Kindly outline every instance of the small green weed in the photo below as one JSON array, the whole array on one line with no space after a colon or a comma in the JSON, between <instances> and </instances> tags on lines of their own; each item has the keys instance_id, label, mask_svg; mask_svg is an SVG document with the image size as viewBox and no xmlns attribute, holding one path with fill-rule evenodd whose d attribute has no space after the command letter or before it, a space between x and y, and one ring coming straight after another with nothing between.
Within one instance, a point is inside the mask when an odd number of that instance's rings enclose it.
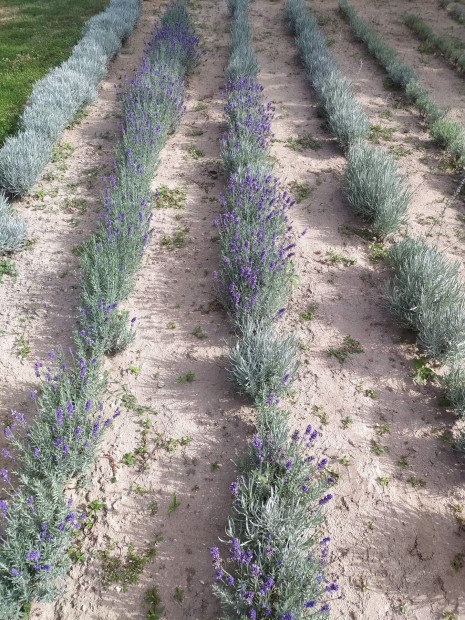
<instances>
[{"instance_id":1,"label":"small green weed","mask_svg":"<svg viewBox=\"0 0 465 620\"><path fill-rule=\"evenodd\" d=\"M289 189L290 189L297 204L299 204L309 196L311 192L311 189L309 184L305 182L293 181L288 184Z\"/></svg>"},{"instance_id":2,"label":"small green weed","mask_svg":"<svg viewBox=\"0 0 465 620\"><path fill-rule=\"evenodd\" d=\"M188 371L188 372L178 377L177 382L182 384L185 383L190 383L194 381L195 379L195 375L192 371Z\"/></svg>"},{"instance_id":3,"label":"small green weed","mask_svg":"<svg viewBox=\"0 0 465 620\"><path fill-rule=\"evenodd\" d=\"M201 326L197 326L193 329L192 334L193 335L200 340L206 339L207 338L207 334L202 330Z\"/></svg>"},{"instance_id":4,"label":"small green weed","mask_svg":"<svg viewBox=\"0 0 465 620\"><path fill-rule=\"evenodd\" d=\"M415 369L414 380L419 383L423 384L429 381L433 381L437 378L437 374L433 369L428 366L429 361L427 357L421 357L412 360L412 364Z\"/></svg>"},{"instance_id":5,"label":"small green weed","mask_svg":"<svg viewBox=\"0 0 465 620\"><path fill-rule=\"evenodd\" d=\"M14 262L9 259L0 259L0 284L3 284L3 276L13 277L12 278L16 277L18 273L17 268Z\"/></svg>"},{"instance_id":6,"label":"small green weed","mask_svg":"<svg viewBox=\"0 0 465 620\"><path fill-rule=\"evenodd\" d=\"M25 359L31 352L31 347L29 343L28 343L25 338L22 334L16 341L16 350L18 355L21 359Z\"/></svg>"},{"instance_id":7,"label":"small green weed","mask_svg":"<svg viewBox=\"0 0 465 620\"><path fill-rule=\"evenodd\" d=\"M349 257L339 254L334 251L328 251L326 257L326 262L333 265L338 264L342 264L346 266L352 266L357 263L357 259L353 257Z\"/></svg>"},{"instance_id":8,"label":"small green weed","mask_svg":"<svg viewBox=\"0 0 465 620\"><path fill-rule=\"evenodd\" d=\"M186 207L187 191L185 188L170 188L165 185L161 185L158 190L156 200L156 208L167 208L182 209Z\"/></svg>"},{"instance_id":9,"label":"small green weed","mask_svg":"<svg viewBox=\"0 0 465 620\"><path fill-rule=\"evenodd\" d=\"M422 488L426 486L426 481L422 479L417 478L414 474L407 479L407 481L412 487L417 488Z\"/></svg>"},{"instance_id":10,"label":"small green weed","mask_svg":"<svg viewBox=\"0 0 465 620\"><path fill-rule=\"evenodd\" d=\"M370 444L371 448L371 452L378 456L388 451L387 447L382 445L377 441L373 439L371 439Z\"/></svg>"},{"instance_id":11,"label":"small green weed","mask_svg":"<svg viewBox=\"0 0 465 620\"><path fill-rule=\"evenodd\" d=\"M391 425L387 424L377 424L376 427L376 432L378 436L383 436L387 434L390 434L392 429Z\"/></svg>"},{"instance_id":12,"label":"small green weed","mask_svg":"<svg viewBox=\"0 0 465 620\"><path fill-rule=\"evenodd\" d=\"M284 142L285 146L296 152L302 152L309 149L313 150L317 150L321 148L321 143L310 134L306 134L301 137L297 138L289 138Z\"/></svg>"},{"instance_id":13,"label":"small green weed","mask_svg":"<svg viewBox=\"0 0 465 620\"><path fill-rule=\"evenodd\" d=\"M377 398L377 394L376 390L372 389L373 388L369 388L364 390L364 395L369 398L373 399L373 400Z\"/></svg>"},{"instance_id":14,"label":"small green weed","mask_svg":"<svg viewBox=\"0 0 465 620\"><path fill-rule=\"evenodd\" d=\"M141 553L137 552L135 547L132 543L128 545L128 550L125 557L112 556L109 550L105 550L100 553L102 564L102 585L106 588L114 584L120 584L123 592L127 591L128 586L138 584L141 575L145 567L148 563L156 554L155 545L149 547Z\"/></svg>"},{"instance_id":15,"label":"small green weed","mask_svg":"<svg viewBox=\"0 0 465 620\"><path fill-rule=\"evenodd\" d=\"M394 133L394 128L387 128L382 126L378 124L376 124L371 127L369 135L369 139L375 143L379 144L381 140L388 141L392 141Z\"/></svg>"},{"instance_id":16,"label":"small green weed","mask_svg":"<svg viewBox=\"0 0 465 620\"><path fill-rule=\"evenodd\" d=\"M204 102L198 102L192 109L193 112L197 112L204 111L207 109L208 109L208 105Z\"/></svg>"},{"instance_id":17,"label":"small green weed","mask_svg":"<svg viewBox=\"0 0 465 620\"><path fill-rule=\"evenodd\" d=\"M180 603L182 603L184 599L184 589L176 585L174 593L173 598Z\"/></svg>"},{"instance_id":18,"label":"small green weed","mask_svg":"<svg viewBox=\"0 0 465 620\"><path fill-rule=\"evenodd\" d=\"M149 606L146 616L148 620L161 620L164 612L164 608L161 604L161 598L159 594L158 586L154 586L145 592L144 599Z\"/></svg>"},{"instance_id":19,"label":"small green weed","mask_svg":"<svg viewBox=\"0 0 465 620\"><path fill-rule=\"evenodd\" d=\"M380 242L372 242L369 247L369 260L373 262L378 262L386 259L388 254L389 249L384 243Z\"/></svg>"},{"instance_id":20,"label":"small green weed","mask_svg":"<svg viewBox=\"0 0 465 620\"><path fill-rule=\"evenodd\" d=\"M379 478L378 476L378 481L384 489L385 488L388 486L389 482L389 477L387 476L380 476Z\"/></svg>"},{"instance_id":21,"label":"small green weed","mask_svg":"<svg viewBox=\"0 0 465 620\"><path fill-rule=\"evenodd\" d=\"M342 363L348 359L350 355L363 353L364 349L362 348L361 343L349 335L344 337L343 341L342 346L337 348L333 347L329 347L327 351L328 356L333 357L337 359Z\"/></svg>"},{"instance_id":22,"label":"small green weed","mask_svg":"<svg viewBox=\"0 0 465 620\"><path fill-rule=\"evenodd\" d=\"M169 507L168 508L168 513L171 514L175 512L181 504L177 499L177 497L175 493L172 496L172 500Z\"/></svg>"},{"instance_id":23,"label":"small green weed","mask_svg":"<svg viewBox=\"0 0 465 620\"><path fill-rule=\"evenodd\" d=\"M204 157L204 152L200 149L198 148L194 145L189 145L187 149L188 154L195 160L197 160L203 157Z\"/></svg>"},{"instance_id":24,"label":"small green weed","mask_svg":"<svg viewBox=\"0 0 465 620\"><path fill-rule=\"evenodd\" d=\"M175 249L179 249L184 248L187 237L189 231L189 227L184 227L179 229L174 233L172 237L165 235L162 238L160 242L161 246L165 247L171 251Z\"/></svg>"},{"instance_id":25,"label":"small green weed","mask_svg":"<svg viewBox=\"0 0 465 620\"><path fill-rule=\"evenodd\" d=\"M465 565L464 560L464 554L462 553L457 553L454 557L452 564L453 567L457 572L463 569Z\"/></svg>"},{"instance_id":26,"label":"small green weed","mask_svg":"<svg viewBox=\"0 0 465 620\"><path fill-rule=\"evenodd\" d=\"M410 466L406 456L401 456L397 463L398 466L403 469L408 469Z\"/></svg>"},{"instance_id":27,"label":"small green weed","mask_svg":"<svg viewBox=\"0 0 465 620\"><path fill-rule=\"evenodd\" d=\"M342 428L345 429L349 428L353 423L353 419L350 417L348 416L341 420L341 422Z\"/></svg>"},{"instance_id":28,"label":"small green weed","mask_svg":"<svg viewBox=\"0 0 465 620\"><path fill-rule=\"evenodd\" d=\"M131 452L129 452L124 454L122 460L125 464L129 466L133 466L137 464L137 459L135 455Z\"/></svg>"},{"instance_id":29,"label":"small green weed","mask_svg":"<svg viewBox=\"0 0 465 620\"><path fill-rule=\"evenodd\" d=\"M317 303L311 303L307 308L307 310L300 314L300 318L304 321L310 321L314 319L316 312L317 308L318 310L319 304Z\"/></svg>"},{"instance_id":30,"label":"small green weed","mask_svg":"<svg viewBox=\"0 0 465 620\"><path fill-rule=\"evenodd\" d=\"M324 408L323 405L314 405L312 409L312 413L317 417L319 418L321 423L324 425L328 425L329 421L329 417L327 412Z\"/></svg>"}]
</instances>

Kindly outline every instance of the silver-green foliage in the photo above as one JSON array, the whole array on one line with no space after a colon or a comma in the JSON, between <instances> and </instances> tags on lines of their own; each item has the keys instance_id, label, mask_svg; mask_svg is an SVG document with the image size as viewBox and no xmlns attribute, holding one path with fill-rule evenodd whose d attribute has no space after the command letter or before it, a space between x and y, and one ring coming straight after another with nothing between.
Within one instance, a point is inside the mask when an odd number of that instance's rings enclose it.
<instances>
[{"instance_id":1,"label":"silver-green foliage","mask_svg":"<svg viewBox=\"0 0 465 620\"><path fill-rule=\"evenodd\" d=\"M278 305L285 302L290 290L293 271L289 262L295 245L287 240L291 229L285 212L293 202L280 188L272 174L268 154L271 110L262 103L261 87L254 81L248 60L251 54L250 31L244 25L248 0L228 0L233 19L232 57L239 72L231 74L226 90L227 101L228 131L223 140L223 157L231 174L227 192L223 202L227 209L219 220L221 247L221 267L218 275L229 312L238 338L229 353L230 372L239 390L251 398L257 414L258 431L253 440L249 457L241 466L241 476L230 487L234 497L228 529L229 560L223 560L217 547L211 549L217 582L214 590L222 605L224 620L266 619L295 620L327 618L329 605L318 603L326 591L338 591L337 584L325 585L324 568L328 539L318 540L318 530L322 519L321 508L332 498L331 494L321 497L331 480L324 471L325 463L316 464L309 452L317 435L309 426L303 436L295 433L290 437L287 413L276 406L280 395L287 392L296 372L296 344L293 337L278 332L276 322L285 310ZM243 26L244 38L233 28L239 24Z\"/></svg>"},{"instance_id":2,"label":"silver-green foliage","mask_svg":"<svg viewBox=\"0 0 465 620\"><path fill-rule=\"evenodd\" d=\"M380 237L385 237L396 232L404 222L406 212L411 196L410 190L406 187L404 176L400 173L393 157L383 149L371 145L365 142L353 145L348 152L348 163L345 177L348 200L354 211L372 224L373 232Z\"/></svg>"},{"instance_id":3,"label":"silver-green foliage","mask_svg":"<svg viewBox=\"0 0 465 620\"><path fill-rule=\"evenodd\" d=\"M227 75L232 80L245 77L254 77L258 74L259 68L258 61L252 43L251 31L247 16L250 0L229 0L228 7L233 18L231 30L230 55L227 68Z\"/></svg>"},{"instance_id":4,"label":"silver-green foliage","mask_svg":"<svg viewBox=\"0 0 465 620\"><path fill-rule=\"evenodd\" d=\"M393 246L389 253L389 260L394 268L394 273L387 290L388 301L393 312L406 326L416 331L421 344L432 357L445 360L462 356L465 343L465 298L463 292L463 286L459 273L459 264L448 260L434 247L429 246L421 239L408 238Z\"/></svg>"},{"instance_id":5,"label":"silver-green foliage","mask_svg":"<svg viewBox=\"0 0 465 620\"><path fill-rule=\"evenodd\" d=\"M97 234L83 249L83 304L80 329L75 333L75 352L70 356L52 353L49 364L36 363L36 376L41 379L41 393L33 392L38 411L35 419L29 426L20 412L12 412L13 423L4 430L12 450L3 449L3 456L11 460L11 472L19 482L15 490L7 468L0 469L3 489L0 501L1 530L0 537L0 620L18 620L28 613L33 601L50 600L58 594L57 579L63 578L69 564L68 550L73 538L73 530L79 527L82 516L73 511L64 496L69 477L80 483L93 462L104 430L119 413L104 419L101 400L105 384L102 362L102 353L118 349L128 338L127 312L121 312L117 305L129 294L148 234L150 204L149 183L160 149L182 113L183 73L196 61L198 40L191 27L185 5L180 2L170 6L148 49L141 69L126 86L123 98L123 146L118 152L115 174L110 177L106 194L104 223ZM111 303L98 296L107 295Z\"/></svg>"},{"instance_id":6,"label":"silver-green foliage","mask_svg":"<svg viewBox=\"0 0 465 620\"><path fill-rule=\"evenodd\" d=\"M0 192L0 253L12 252L22 246L26 240L27 234L27 228L23 219L17 215L7 200L6 196Z\"/></svg>"},{"instance_id":7,"label":"silver-green foliage","mask_svg":"<svg viewBox=\"0 0 465 620\"><path fill-rule=\"evenodd\" d=\"M257 432L252 441L249 458L241 464L238 480L230 486L233 497L232 512L227 530L229 558L223 560L217 548L211 549L217 580L214 590L221 601L227 620L264 619L320 620L328 617L329 604L319 604L320 599L339 589L336 583L328 585L324 577L324 567L329 539L319 540L318 535L323 518L322 507L330 498L331 493L322 498L329 486L328 475L323 462L318 463L313 453L317 432L308 426L304 434L295 431L291 436L288 427L288 414L275 406L262 406L259 411L259 420Z\"/></svg>"},{"instance_id":8,"label":"silver-green foliage","mask_svg":"<svg viewBox=\"0 0 465 620\"><path fill-rule=\"evenodd\" d=\"M354 96L349 82L340 71L330 52L325 39L319 29L317 21L308 9L304 0L287 0L285 7L290 25L296 36L296 43L307 71L308 77L322 101L327 117L329 126L341 145L346 148L353 142L364 138L368 135L370 128L369 120Z\"/></svg>"},{"instance_id":9,"label":"silver-green foliage","mask_svg":"<svg viewBox=\"0 0 465 620\"><path fill-rule=\"evenodd\" d=\"M441 53L450 61L456 65L461 71L465 71L465 42L455 37L445 34L436 34L432 28L420 17L416 15L410 14L405 17L404 22L421 40L426 42L431 46L435 48Z\"/></svg>"},{"instance_id":10,"label":"silver-green foliage","mask_svg":"<svg viewBox=\"0 0 465 620\"><path fill-rule=\"evenodd\" d=\"M451 16L457 21L462 24L465 24L465 6L464 6L458 2L453 2L449 7L449 11Z\"/></svg>"},{"instance_id":11,"label":"silver-green foliage","mask_svg":"<svg viewBox=\"0 0 465 620\"><path fill-rule=\"evenodd\" d=\"M297 367L297 348L295 338L291 335L277 333L274 326L252 321L245 321L236 344L229 349L229 366L230 372L240 392L246 394L256 403L265 402L271 396L278 397L287 392L294 378Z\"/></svg>"},{"instance_id":12,"label":"silver-green foliage","mask_svg":"<svg viewBox=\"0 0 465 620\"><path fill-rule=\"evenodd\" d=\"M432 98L430 92L421 86L417 73L411 66L401 61L396 51L387 45L379 34L364 20L358 15L354 8L350 6L346 0L339 0L339 8L347 18L357 38L362 41L379 62L386 70L391 80L406 93L408 97L425 117L432 137L437 143L445 147L461 165L465 165L465 130L460 124L446 118L447 111L436 104Z\"/></svg>"},{"instance_id":13,"label":"silver-green foliage","mask_svg":"<svg viewBox=\"0 0 465 620\"><path fill-rule=\"evenodd\" d=\"M369 120L355 98L349 82L342 74L335 62L314 16L310 13L304 0L286 0L286 12L291 26L296 35L296 43L307 71L308 77L318 94L323 104L330 128L347 152L349 163L346 179L349 201L357 213L372 223L375 234L384 237L396 231L402 223L410 196L409 190L403 186L404 180L393 158L385 150L372 148L365 141L370 129Z\"/></svg>"},{"instance_id":14,"label":"silver-green foliage","mask_svg":"<svg viewBox=\"0 0 465 620\"><path fill-rule=\"evenodd\" d=\"M132 30L140 12L141 0L112 0L106 10L88 21L84 29L83 38L74 48L69 59L64 62L35 84L28 104L20 119L20 129L17 134L8 138L0 150L0 186L11 195L20 195L26 193L36 181L51 157L54 143L73 118L79 109L96 98L98 83L106 71L107 65L112 56L119 50L122 40L129 35Z\"/></svg>"}]
</instances>

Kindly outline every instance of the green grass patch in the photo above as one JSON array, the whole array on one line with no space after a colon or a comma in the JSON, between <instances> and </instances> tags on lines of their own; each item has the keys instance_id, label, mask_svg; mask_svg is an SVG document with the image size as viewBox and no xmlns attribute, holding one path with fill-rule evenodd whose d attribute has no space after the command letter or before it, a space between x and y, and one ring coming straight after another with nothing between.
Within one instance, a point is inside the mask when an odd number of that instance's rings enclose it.
<instances>
[{"instance_id":1,"label":"green grass patch","mask_svg":"<svg viewBox=\"0 0 465 620\"><path fill-rule=\"evenodd\" d=\"M0 65L2 69L0 73L0 144L4 142L5 137L16 129L19 116L31 92L34 82L46 75L48 71L68 58L72 48L81 38L83 25L89 18L103 10L109 4L108 0L48 0L42 3L35 0L3 0L0 7Z\"/></svg>"}]
</instances>

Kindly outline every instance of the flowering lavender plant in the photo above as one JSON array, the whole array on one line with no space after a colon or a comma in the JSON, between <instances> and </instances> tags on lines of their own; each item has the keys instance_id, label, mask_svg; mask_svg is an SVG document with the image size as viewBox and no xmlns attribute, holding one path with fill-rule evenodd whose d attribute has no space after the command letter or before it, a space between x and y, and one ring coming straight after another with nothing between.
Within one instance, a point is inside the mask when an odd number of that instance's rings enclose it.
<instances>
[{"instance_id":1,"label":"flowering lavender plant","mask_svg":"<svg viewBox=\"0 0 465 620\"><path fill-rule=\"evenodd\" d=\"M199 41L192 28L186 8L182 2L172 4L162 20L161 28L155 33L140 68L132 78L125 83L121 96L123 114L122 139L117 155L113 173L108 179L104 196L105 216L98 232L84 247L82 255L82 303L80 321L82 338L90 355L113 354L124 348L132 340L133 332L128 321L128 313L120 308L121 302L125 300L133 289L135 275L140 265L143 252L149 236L151 216L151 180L159 159L159 155L169 133L174 130L183 111L183 76L197 63Z\"/></svg>"},{"instance_id":2,"label":"flowering lavender plant","mask_svg":"<svg viewBox=\"0 0 465 620\"><path fill-rule=\"evenodd\" d=\"M101 400L106 381L101 362L103 354L117 351L130 341L134 319L129 324L128 313L119 306L129 294L149 235L151 202L150 182L161 150L169 133L175 128L183 109L183 74L196 63L198 38L194 35L185 6L181 1L169 7L148 49L140 70L126 83L122 93L123 121L123 137L104 197L105 212L98 232L84 247L82 257L82 285L80 326L75 335L75 349L67 363L62 352L52 353L49 364L36 363L36 374L42 381L41 394L32 393L37 400L38 414L32 425L27 426L23 414L14 411L12 424L6 427L5 434L11 445L2 454L12 462L11 472L20 480L17 490L13 488L10 471L5 468L0 469L0 475L4 488L0 495L0 509L5 518L0 541L0 620L20 620L29 609L32 600L48 600L56 595L55 579L63 576L69 564L67 550L81 518L64 499L64 486L69 477L80 478L93 462L103 431L120 412L104 417ZM92 30L108 27L106 20L96 20L91 26Z\"/></svg>"},{"instance_id":3,"label":"flowering lavender plant","mask_svg":"<svg viewBox=\"0 0 465 620\"><path fill-rule=\"evenodd\" d=\"M326 489L335 481L325 472L326 460L317 461L311 451L318 433L309 427L301 437L299 433L290 434L287 414L277 406L280 395L288 390L297 369L295 339L277 332L277 321L285 311L284 304L290 292L293 270L292 260L294 247L287 211L294 203L272 175L268 152L271 133L272 107L263 103L262 88L253 78L257 70L251 71L249 61L253 54L247 17L248 0L228 0L233 20L229 75L234 74L225 87L228 130L222 141L222 154L225 167L231 174L223 201L224 212L217 222L220 234L221 262L217 277L220 298L228 310L236 331L237 341L229 350L230 372L240 390L250 396L256 409L258 431L253 439L249 457L241 464L239 477L231 486L233 504L228 529L229 559L223 560L217 546L211 549L217 582L214 590L222 605L225 620L302 620L306 618L321 620L328 616L329 602L318 602L330 592L338 591L338 584L326 582L324 575L328 539L318 540L322 508L333 496Z\"/></svg>"},{"instance_id":4,"label":"flowering lavender plant","mask_svg":"<svg viewBox=\"0 0 465 620\"><path fill-rule=\"evenodd\" d=\"M221 201L225 210L217 222L220 237L221 259L218 275L219 296L237 324L241 324L245 318L274 320L289 295L293 270L292 260L295 244L291 235L291 228L288 216L288 210L295 202L280 186L276 179L257 168L251 166L231 176L226 194Z\"/></svg>"},{"instance_id":5,"label":"flowering lavender plant","mask_svg":"<svg viewBox=\"0 0 465 620\"><path fill-rule=\"evenodd\" d=\"M8 499L0 500L0 619L5 620L16 620L24 617L24 611L28 611L32 600L50 600L58 593L56 580L64 577L70 562L67 551L85 515L72 509L72 499L67 500L63 499L63 486L57 483L26 479L20 490L9 494Z\"/></svg>"},{"instance_id":6,"label":"flowering lavender plant","mask_svg":"<svg viewBox=\"0 0 465 620\"><path fill-rule=\"evenodd\" d=\"M240 468L239 478L230 487L233 498L232 512L227 532L228 536L229 557L223 561L218 548L212 548L211 553L216 572L215 591L230 619L254 618L258 620L300 620L304 618L322 619L328 616L329 604L319 600L339 590L339 586L326 580L324 575L328 552L329 539L317 537L322 520L322 507L332 499L332 494L327 492L334 480L326 471L326 459L317 460L314 454L314 445L318 432L308 426L303 434L295 431L291 436L287 428L287 414L275 406L263 406L260 410L260 420L258 430L252 441L249 458Z\"/></svg>"},{"instance_id":7,"label":"flowering lavender plant","mask_svg":"<svg viewBox=\"0 0 465 620\"><path fill-rule=\"evenodd\" d=\"M43 381L40 395L36 398L38 411L33 423L27 427L23 414L16 412L12 413L12 423L5 428L5 434L12 447L12 467L19 463L22 468L14 473L32 479L47 480L51 483L61 481L63 485L70 478L83 476L94 461L96 453L103 431L110 423L110 418L103 419L103 406L99 402L105 386L105 380L97 360L87 361L81 356L74 356L70 364L66 363L62 350L57 355L52 351L50 364L45 365L41 362L35 363L36 375Z\"/></svg>"}]
</instances>

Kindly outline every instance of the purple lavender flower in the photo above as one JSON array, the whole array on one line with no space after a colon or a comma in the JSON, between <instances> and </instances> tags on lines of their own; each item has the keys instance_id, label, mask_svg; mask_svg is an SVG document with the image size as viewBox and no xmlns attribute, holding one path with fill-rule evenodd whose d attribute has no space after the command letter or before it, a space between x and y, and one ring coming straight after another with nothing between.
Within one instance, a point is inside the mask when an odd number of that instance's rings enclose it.
<instances>
[{"instance_id":1,"label":"purple lavender flower","mask_svg":"<svg viewBox=\"0 0 465 620\"><path fill-rule=\"evenodd\" d=\"M25 555L25 559L29 561L37 562L40 558L40 551L36 549L32 549L32 550L26 553Z\"/></svg>"},{"instance_id":2,"label":"purple lavender flower","mask_svg":"<svg viewBox=\"0 0 465 620\"><path fill-rule=\"evenodd\" d=\"M333 495L331 494L327 494L327 495L320 499L319 501L319 505L322 506L328 503L333 497Z\"/></svg>"},{"instance_id":3,"label":"purple lavender flower","mask_svg":"<svg viewBox=\"0 0 465 620\"><path fill-rule=\"evenodd\" d=\"M0 500L0 510L5 517L8 515L9 506L7 500Z\"/></svg>"}]
</instances>

